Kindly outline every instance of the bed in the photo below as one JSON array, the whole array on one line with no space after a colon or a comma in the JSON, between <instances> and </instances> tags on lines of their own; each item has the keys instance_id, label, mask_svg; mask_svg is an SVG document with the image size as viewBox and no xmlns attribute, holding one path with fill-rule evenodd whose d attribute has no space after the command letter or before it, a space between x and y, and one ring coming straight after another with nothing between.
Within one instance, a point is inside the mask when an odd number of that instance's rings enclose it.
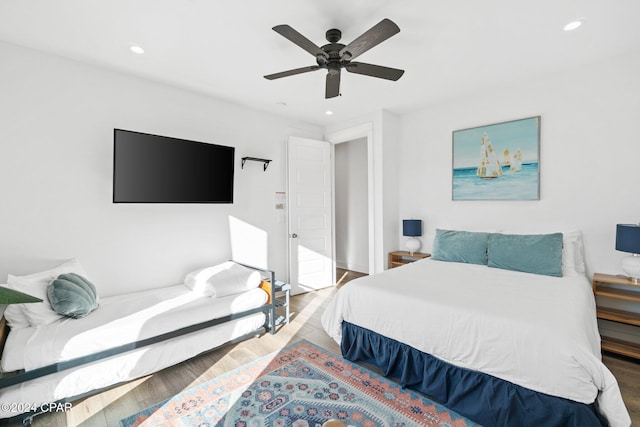
<instances>
[{"instance_id":1,"label":"bed","mask_svg":"<svg viewBox=\"0 0 640 427\"><path fill-rule=\"evenodd\" d=\"M104 298L99 301L99 308L84 317L78 318L64 317L33 327L12 328L6 337L0 366L3 374L0 380L0 420L24 419L27 425L34 414L45 411L51 402L69 402L126 381L144 376L186 360L204 352L266 332L274 332L274 289L267 283L275 283L273 271L259 270L268 276L263 283L236 291L227 286L227 291L214 295L205 289L194 289L194 283L183 284ZM263 277L259 274L259 283Z\"/></svg>"},{"instance_id":2,"label":"bed","mask_svg":"<svg viewBox=\"0 0 640 427\"><path fill-rule=\"evenodd\" d=\"M435 238L433 252L436 256L349 282L335 294L322 317L323 328L340 344L344 358L376 364L388 375L398 379L401 385L417 389L459 413L485 426L570 426L579 427L609 425L615 427L630 426L630 420L614 376L601 362L600 341L596 320L594 296L584 272L561 272L555 276L513 270L512 262L491 262L492 248L489 240L493 233L487 233L483 258L475 259L468 249L478 242L475 235L461 240ZM503 258L522 262L517 244L505 249ZM560 252L555 248L555 256L566 257L568 248L560 235ZM529 258L534 257L529 242L522 246ZM538 248L543 257L548 248L543 245ZM476 246L482 256L481 243Z\"/></svg>"}]
</instances>

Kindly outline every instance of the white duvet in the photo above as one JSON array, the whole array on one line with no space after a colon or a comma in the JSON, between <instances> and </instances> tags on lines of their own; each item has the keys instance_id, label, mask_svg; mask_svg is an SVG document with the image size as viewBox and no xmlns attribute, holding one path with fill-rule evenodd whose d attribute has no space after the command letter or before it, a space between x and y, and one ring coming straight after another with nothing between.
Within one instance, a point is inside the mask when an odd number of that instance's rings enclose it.
<instances>
[{"instance_id":1,"label":"white duvet","mask_svg":"<svg viewBox=\"0 0 640 427\"><path fill-rule=\"evenodd\" d=\"M170 287L101 299L99 308L84 318L78 319L67 318L36 328L26 328L10 331L2 357L2 371L11 371L19 369L29 370L151 337L212 319L258 307L266 303L268 295L262 289L254 289L245 293L219 298L212 298L195 294L182 284ZM60 372L20 384L0 389L0 402L5 404L0 410L0 419L18 415L3 408L11 408L10 404L27 402L39 405L78 395L152 373L202 353L255 330L265 323L265 314L260 312L252 315L115 356L83 366Z\"/></svg>"},{"instance_id":2,"label":"white duvet","mask_svg":"<svg viewBox=\"0 0 640 427\"><path fill-rule=\"evenodd\" d=\"M340 344L342 322L347 321L403 343L457 366L484 372L536 391L588 404L597 400L599 410L605 415L613 427L630 426L630 419L614 377L601 361L600 341L595 312L595 303L590 284L584 276L559 278L504 270L471 264L452 263L427 259L349 282L332 299L322 317L322 324L329 335Z\"/></svg>"}]
</instances>

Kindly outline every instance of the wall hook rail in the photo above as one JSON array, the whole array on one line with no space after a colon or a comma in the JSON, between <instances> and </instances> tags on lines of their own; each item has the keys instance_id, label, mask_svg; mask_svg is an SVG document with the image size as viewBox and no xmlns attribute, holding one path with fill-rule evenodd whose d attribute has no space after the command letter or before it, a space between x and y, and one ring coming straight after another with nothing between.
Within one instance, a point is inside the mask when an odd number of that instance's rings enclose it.
<instances>
[{"instance_id":1,"label":"wall hook rail","mask_svg":"<svg viewBox=\"0 0 640 427\"><path fill-rule=\"evenodd\" d=\"M268 159L259 158L251 157L242 157L241 169L243 169L246 161L248 160L251 161L263 162L264 163L263 167L263 171L266 171L269 164L272 160Z\"/></svg>"}]
</instances>

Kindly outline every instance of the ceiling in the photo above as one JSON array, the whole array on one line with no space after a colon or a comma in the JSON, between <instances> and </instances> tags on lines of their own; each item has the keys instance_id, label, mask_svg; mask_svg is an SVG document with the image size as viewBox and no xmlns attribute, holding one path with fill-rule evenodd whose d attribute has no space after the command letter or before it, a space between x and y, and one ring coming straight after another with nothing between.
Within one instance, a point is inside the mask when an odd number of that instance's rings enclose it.
<instances>
[{"instance_id":1,"label":"ceiling","mask_svg":"<svg viewBox=\"0 0 640 427\"><path fill-rule=\"evenodd\" d=\"M0 40L177 86L257 109L320 125L338 122L383 109L399 114L548 74L633 51L637 53L640 47L640 0L533 0L528 2L509 0L398 0L317 0L9 0L0 1ZM325 44L325 31L331 28L341 29L343 36L341 42L347 44L384 18L390 18L402 31L359 57L358 61L404 69L405 75L396 82L342 72L341 97L324 99L325 70L269 81L263 75L315 64L315 58L271 29L275 25L288 24L319 46ZM567 23L580 18L586 23L570 33L562 29ZM141 45L147 52L138 56L129 50L130 45Z\"/></svg>"}]
</instances>

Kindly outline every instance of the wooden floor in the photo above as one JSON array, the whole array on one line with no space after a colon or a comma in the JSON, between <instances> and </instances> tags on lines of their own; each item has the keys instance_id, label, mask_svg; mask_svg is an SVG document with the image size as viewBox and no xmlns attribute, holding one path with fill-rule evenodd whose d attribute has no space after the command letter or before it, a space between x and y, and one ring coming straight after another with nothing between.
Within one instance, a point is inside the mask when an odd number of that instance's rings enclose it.
<instances>
[{"instance_id":1,"label":"wooden floor","mask_svg":"<svg viewBox=\"0 0 640 427\"><path fill-rule=\"evenodd\" d=\"M362 274L338 270L337 287L295 296L291 298L292 322L288 325L282 326L276 335L268 334L197 357L144 378L133 381L97 395L75 402L71 411L63 413L41 415L34 419L33 425L39 427L79 426L88 427L92 426L109 427L119 425L120 420L184 390L212 379L222 374L282 348L301 339L306 339L339 355L339 346L325 334L320 322L321 315L327 302L341 285ZM605 354L604 361L617 378L634 425L640 425L640 363L633 360L620 358Z\"/></svg>"}]
</instances>

